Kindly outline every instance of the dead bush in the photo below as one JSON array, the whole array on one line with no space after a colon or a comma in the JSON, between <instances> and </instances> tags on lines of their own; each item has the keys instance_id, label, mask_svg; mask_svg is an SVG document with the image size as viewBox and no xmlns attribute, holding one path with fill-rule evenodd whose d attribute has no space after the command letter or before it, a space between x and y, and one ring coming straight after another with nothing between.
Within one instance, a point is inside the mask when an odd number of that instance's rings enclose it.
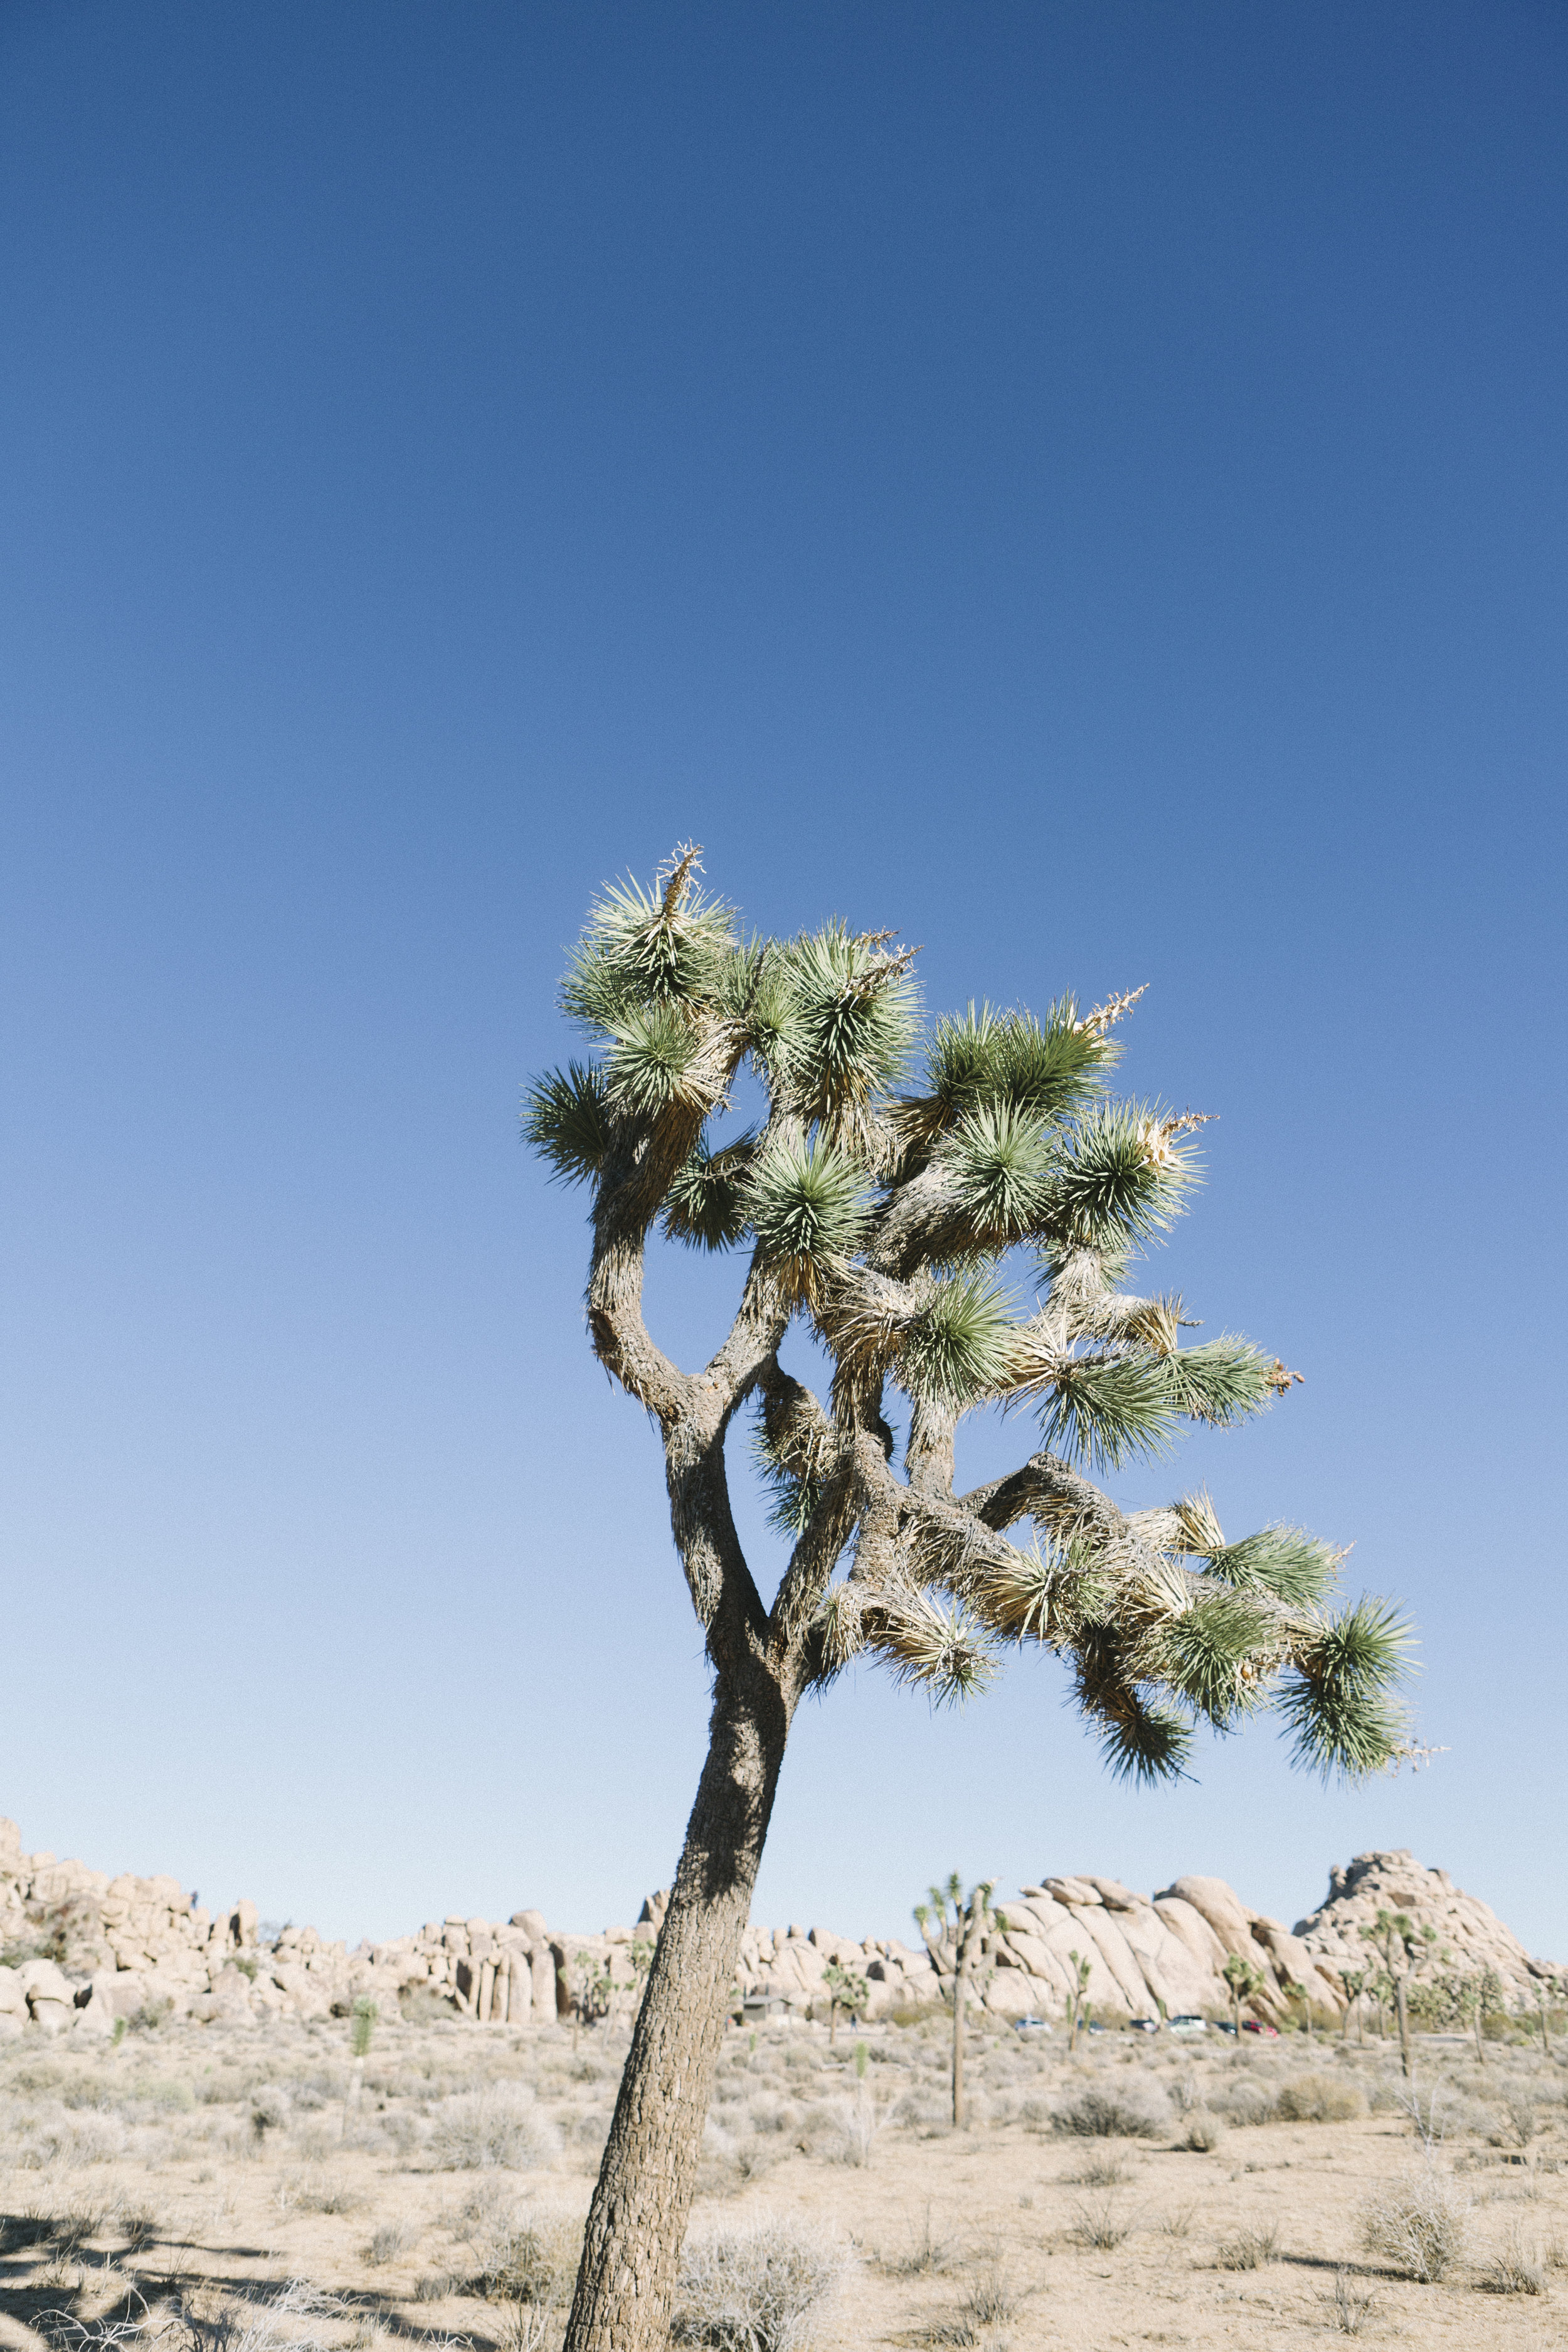
<instances>
[{"instance_id":1,"label":"dead bush","mask_svg":"<svg viewBox=\"0 0 1568 2352\"><path fill-rule=\"evenodd\" d=\"M1341 2122L1366 2116L1367 2101L1359 2084L1324 2074L1309 2073L1297 2076L1279 2090L1275 2105L1281 2120L1317 2123Z\"/></svg>"},{"instance_id":2,"label":"dead bush","mask_svg":"<svg viewBox=\"0 0 1568 2352\"><path fill-rule=\"evenodd\" d=\"M1156 2084L1134 2080L1125 2084L1092 2085L1056 2110L1053 2123L1060 2133L1086 2137L1153 2137L1168 2128L1171 2120L1169 2105Z\"/></svg>"},{"instance_id":3,"label":"dead bush","mask_svg":"<svg viewBox=\"0 0 1568 2352\"><path fill-rule=\"evenodd\" d=\"M1216 2264L1222 2269L1237 2272L1256 2270L1277 2259L1279 2251L1279 2229L1272 2225L1246 2227L1220 2244L1216 2251Z\"/></svg>"},{"instance_id":4,"label":"dead bush","mask_svg":"<svg viewBox=\"0 0 1568 2352\"><path fill-rule=\"evenodd\" d=\"M688 2247L679 2279L672 2334L675 2343L710 2347L711 2352L801 2352L811 2342L817 2318L846 2272L847 2256L836 2242L780 2219L762 2218L749 2226L715 2231Z\"/></svg>"},{"instance_id":5,"label":"dead bush","mask_svg":"<svg viewBox=\"0 0 1568 2352\"><path fill-rule=\"evenodd\" d=\"M1437 2284L1463 2252L1468 2207L1450 2183L1430 2165L1423 2166L1373 2191L1362 2205L1360 2219L1362 2241L1367 2251L1389 2261L1405 2274L1425 2284Z\"/></svg>"}]
</instances>

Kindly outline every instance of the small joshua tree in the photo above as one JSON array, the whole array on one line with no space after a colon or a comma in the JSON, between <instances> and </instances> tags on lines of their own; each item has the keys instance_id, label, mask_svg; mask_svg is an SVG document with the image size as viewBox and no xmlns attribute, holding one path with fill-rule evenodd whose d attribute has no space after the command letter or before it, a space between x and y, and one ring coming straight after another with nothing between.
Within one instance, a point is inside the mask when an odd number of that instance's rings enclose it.
<instances>
[{"instance_id":1,"label":"small joshua tree","mask_svg":"<svg viewBox=\"0 0 1568 2352\"><path fill-rule=\"evenodd\" d=\"M945 1885L931 1887L929 1902L915 1906L914 1917L939 1970L951 1970L952 1980L953 2033L952 2073L952 2116L954 2129L964 2129L963 2041L968 1987L972 1969L991 1927L1005 1928L1005 1920L989 1908L994 1881L980 1881L964 1899L960 1874L954 1871Z\"/></svg>"},{"instance_id":2,"label":"small joshua tree","mask_svg":"<svg viewBox=\"0 0 1568 2352\"><path fill-rule=\"evenodd\" d=\"M1068 2028L1068 2054L1075 2052L1080 2028L1088 2019L1089 2008L1088 1993L1092 1976L1092 1963L1089 1958L1080 1956L1074 1948L1068 1954L1071 1973L1067 2000Z\"/></svg>"},{"instance_id":3,"label":"small joshua tree","mask_svg":"<svg viewBox=\"0 0 1568 2352\"><path fill-rule=\"evenodd\" d=\"M1242 2005L1262 1984L1263 1977L1257 1966L1243 1956L1232 1954L1225 1961L1221 1973L1231 1992L1233 2007L1233 2020L1238 2036L1240 2032Z\"/></svg>"},{"instance_id":4,"label":"small joshua tree","mask_svg":"<svg viewBox=\"0 0 1568 2352\"><path fill-rule=\"evenodd\" d=\"M853 2020L864 2013L868 1997L868 1978L832 1961L826 1967L823 1981L829 2000L829 2049L835 2048L837 2016L841 2011Z\"/></svg>"},{"instance_id":5,"label":"small joshua tree","mask_svg":"<svg viewBox=\"0 0 1568 2352\"><path fill-rule=\"evenodd\" d=\"M600 1361L655 1421L663 1446L673 1535L713 1674L710 1745L588 2219L566 2352L638 2352L664 2339L731 1984L790 1727L801 1698L860 1657L942 1701L981 1690L1005 1644L1029 1643L1056 1655L1116 1772L1156 1781L1185 1769L1197 1722L1229 1728L1272 1702L1308 1765L1361 1775L1394 1759L1405 1728L1391 1694L1406 1635L1384 1603L1330 1609L1339 1553L1283 1526L1227 1543L1205 1495L1125 1514L1097 1476L1166 1447L1184 1423L1226 1427L1275 1401L1292 1380L1275 1357L1229 1335L1184 1348L1181 1301L1129 1290L1132 1254L1173 1221L1194 1179L1190 1118L1108 1093L1125 996L1085 1013L1065 997L1041 1016L974 1008L922 1034L909 950L836 923L797 939L746 940L731 909L698 887L699 854L686 848L647 887L616 885L595 907L563 982L563 1006L591 1039L591 1057L539 1081L529 1097L525 1131L559 1176L592 1196L587 1329ZM680 1369L648 1332L642 1304L645 1259L652 1239L744 1256L735 1316L705 1366ZM727 1439L748 1406L788 1555L768 1604L743 1554L731 1509ZM954 1433L969 1412L1008 1406L1038 1412L1039 1442L1011 1473L963 1493L955 1483ZM780 1360L793 1326L826 1351L832 1383L820 1398ZM760 1114L742 1126L738 1089Z\"/></svg>"},{"instance_id":6,"label":"small joshua tree","mask_svg":"<svg viewBox=\"0 0 1568 2352\"><path fill-rule=\"evenodd\" d=\"M1373 1922L1362 1924L1360 1934L1379 1954L1397 2021L1403 2074L1407 2080L1413 2072L1408 2000L1411 1979L1421 1969L1442 1962L1448 1956L1440 1947L1436 1930L1429 1925L1418 1929L1405 1912L1392 1912L1385 1906L1379 1909Z\"/></svg>"},{"instance_id":7,"label":"small joshua tree","mask_svg":"<svg viewBox=\"0 0 1568 2352\"><path fill-rule=\"evenodd\" d=\"M1347 1997L1347 2004L1342 2021L1341 2040L1347 2040L1352 2011L1355 2012L1357 2026L1358 2044L1364 2046L1363 2011L1361 2006L1361 1996L1368 1986L1372 1972L1368 1968L1344 1969L1341 1971L1341 1981Z\"/></svg>"}]
</instances>

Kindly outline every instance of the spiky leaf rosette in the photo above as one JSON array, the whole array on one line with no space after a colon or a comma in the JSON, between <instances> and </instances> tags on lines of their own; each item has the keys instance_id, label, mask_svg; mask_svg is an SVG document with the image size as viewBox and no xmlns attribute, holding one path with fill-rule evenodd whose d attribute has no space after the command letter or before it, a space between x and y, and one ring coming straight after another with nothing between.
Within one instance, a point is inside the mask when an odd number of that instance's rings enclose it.
<instances>
[{"instance_id":1,"label":"spiky leaf rosette","mask_svg":"<svg viewBox=\"0 0 1568 2352\"><path fill-rule=\"evenodd\" d=\"M837 923L819 933L801 937L779 953L771 1060L775 1081L783 1085L797 1115L845 1148L877 1156L876 1113L889 1088L902 1073L918 1031L918 1006L906 952L888 952L883 936L856 936Z\"/></svg>"},{"instance_id":2,"label":"spiky leaf rosette","mask_svg":"<svg viewBox=\"0 0 1568 2352\"><path fill-rule=\"evenodd\" d=\"M528 1089L523 1116L523 1139L549 1161L554 1180L570 1184L595 1180L603 1173L613 1148L615 1118L602 1072L595 1066L585 1067L574 1060L563 1072L551 1073Z\"/></svg>"},{"instance_id":3,"label":"spiky leaf rosette","mask_svg":"<svg viewBox=\"0 0 1568 2352\"><path fill-rule=\"evenodd\" d=\"M582 938L573 954L562 986L562 1005L570 1017L593 1032L614 1032L628 1015L667 1004L694 1005L714 1000L721 992L724 970L736 946L732 910L702 894L692 879L698 865L697 853L685 849L657 877L651 891L629 878L607 887L593 907Z\"/></svg>"},{"instance_id":4,"label":"spiky leaf rosette","mask_svg":"<svg viewBox=\"0 0 1568 2352\"><path fill-rule=\"evenodd\" d=\"M913 1398L961 1409L998 1389L1005 1381L1010 1362L1015 1326L1006 1296L982 1276L968 1276L942 1281L903 1331L895 1359L899 1381Z\"/></svg>"},{"instance_id":5,"label":"spiky leaf rosette","mask_svg":"<svg viewBox=\"0 0 1568 2352\"><path fill-rule=\"evenodd\" d=\"M756 1139L749 1133L719 1151L710 1153L699 1145L672 1178L660 1222L666 1236L710 1252L734 1246L747 1232L746 1185Z\"/></svg>"},{"instance_id":6,"label":"spiky leaf rosette","mask_svg":"<svg viewBox=\"0 0 1568 2352\"><path fill-rule=\"evenodd\" d=\"M746 1213L763 1260L804 1289L813 1275L833 1261L849 1258L865 1241L869 1220L863 1171L851 1155L821 1138L803 1139L782 1137L773 1139L753 1158L743 1192Z\"/></svg>"},{"instance_id":7,"label":"spiky leaf rosette","mask_svg":"<svg viewBox=\"0 0 1568 2352\"><path fill-rule=\"evenodd\" d=\"M1358 1780L1383 1768L1409 1736L1408 1716L1394 1694L1407 1670L1414 1637L1410 1627L1391 1602L1364 1596L1299 1650L1279 1703L1298 1761L1327 1777L1336 1772Z\"/></svg>"}]
</instances>

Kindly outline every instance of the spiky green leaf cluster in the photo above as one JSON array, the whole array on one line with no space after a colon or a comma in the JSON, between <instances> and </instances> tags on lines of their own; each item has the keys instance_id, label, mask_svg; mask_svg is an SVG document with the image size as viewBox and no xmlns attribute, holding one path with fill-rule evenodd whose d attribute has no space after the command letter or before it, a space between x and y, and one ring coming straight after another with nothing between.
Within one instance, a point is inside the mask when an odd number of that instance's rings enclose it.
<instances>
[{"instance_id":1,"label":"spiky green leaf cluster","mask_svg":"<svg viewBox=\"0 0 1568 2352\"><path fill-rule=\"evenodd\" d=\"M689 867L679 862L671 874L661 873L649 891L630 877L608 887L592 908L583 936L572 955L561 991L563 1010L591 1031L614 1033L629 1016L658 1005L695 1005L718 993L736 943L732 911L689 882Z\"/></svg>"},{"instance_id":2,"label":"spiky green leaf cluster","mask_svg":"<svg viewBox=\"0 0 1568 2352\"><path fill-rule=\"evenodd\" d=\"M1165 1116L1155 1107L1138 1103L1100 1101L1090 1106L1078 1118L1053 1173L1048 1202L1042 1206L1041 1223L1052 1247L1113 1248L1148 1236L1170 1224L1197 1173L1191 1149L1167 1139Z\"/></svg>"},{"instance_id":3,"label":"spiky green leaf cluster","mask_svg":"<svg viewBox=\"0 0 1568 2352\"><path fill-rule=\"evenodd\" d=\"M1300 1762L1328 1776L1337 1771L1356 1780L1384 1768L1408 1731L1406 1713L1394 1694L1406 1671L1415 1637L1393 1603L1363 1596L1299 1652L1278 1704Z\"/></svg>"},{"instance_id":4,"label":"spiky green leaf cluster","mask_svg":"<svg viewBox=\"0 0 1568 2352\"><path fill-rule=\"evenodd\" d=\"M903 957L888 953L882 941L855 935L837 922L818 933L805 935L777 951L766 991L769 1064L775 1081L783 1084L798 1116L845 1143L864 1143L875 1108L902 1074L918 1031L918 999Z\"/></svg>"},{"instance_id":5,"label":"spiky green leaf cluster","mask_svg":"<svg viewBox=\"0 0 1568 2352\"><path fill-rule=\"evenodd\" d=\"M847 1256L858 1248L866 1234L870 1216L861 1171L852 1156L820 1137L802 1139L775 1138L752 1160L744 1188L747 1217L765 1263L804 1267L815 1261Z\"/></svg>"},{"instance_id":6,"label":"spiky green leaf cluster","mask_svg":"<svg viewBox=\"0 0 1568 2352\"><path fill-rule=\"evenodd\" d=\"M1268 1592L1283 1602L1300 1608L1317 1607L1323 1600L1336 1577L1340 1556L1334 1548L1300 1528L1276 1525L1234 1544L1214 1548L1209 1553L1209 1573L1240 1591L1254 1590Z\"/></svg>"},{"instance_id":7,"label":"spiky green leaf cluster","mask_svg":"<svg viewBox=\"0 0 1568 2352\"><path fill-rule=\"evenodd\" d=\"M675 1173L666 1197L660 1225L668 1237L710 1252L734 1246L749 1228L744 1188L754 1149L754 1139L750 1133L717 1152L708 1152L700 1144Z\"/></svg>"},{"instance_id":8,"label":"spiky green leaf cluster","mask_svg":"<svg viewBox=\"0 0 1568 2352\"><path fill-rule=\"evenodd\" d=\"M1136 1454L1155 1455L1167 1452L1178 1415L1164 1360L1138 1350L1124 1353L1074 1356L1065 1361L1047 1393L1042 1412L1042 1432L1047 1446L1096 1466L1120 1467Z\"/></svg>"},{"instance_id":9,"label":"spiky green leaf cluster","mask_svg":"<svg viewBox=\"0 0 1568 2352\"><path fill-rule=\"evenodd\" d=\"M1173 1407L1183 1418L1226 1428L1272 1403L1278 1386L1277 1360L1234 1334L1182 1350L1170 1350L1163 1355Z\"/></svg>"},{"instance_id":10,"label":"spiky green leaf cluster","mask_svg":"<svg viewBox=\"0 0 1568 2352\"><path fill-rule=\"evenodd\" d=\"M910 1395L958 1410L994 1390L1005 1381L1011 1356L1014 1326L1008 1298L982 1275L952 1277L939 1284L929 1301L905 1330L896 1359L897 1378Z\"/></svg>"},{"instance_id":11,"label":"spiky green leaf cluster","mask_svg":"<svg viewBox=\"0 0 1568 2352\"><path fill-rule=\"evenodd\" d=\"M596 1180L607 1165L614 1140L614 1115L603 1076L596 1066L585 1067L574 1060L563 1072L552 1072L531 1086L525 1097L522 1129L524 1139L548 1160L554 1180L570 1184Z\"/></svg>"}]
</instances>

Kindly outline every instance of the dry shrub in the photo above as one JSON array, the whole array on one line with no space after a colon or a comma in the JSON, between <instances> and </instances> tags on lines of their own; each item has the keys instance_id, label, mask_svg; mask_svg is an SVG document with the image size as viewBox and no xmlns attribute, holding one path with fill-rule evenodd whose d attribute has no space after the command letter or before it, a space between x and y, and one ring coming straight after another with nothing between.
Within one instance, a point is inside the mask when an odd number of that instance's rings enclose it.
<instances>
[{"instance_id":1,"label":"dry shrub","mask_svg":"<svg viewBox=\"0 0 1568 2352\"><path fill-rule=\"evenodd\" d=\"M1331 2321L1336 2331L1348 2336L1357 2336L1372 2313L1375 2300L1374 2291L1356 2284L1343 2269L1336 2273L1334 2294L1330 2307Z\"/></svg>"},{"instance_id":2,"label":"dry shrub","mask_svg":"<svg viewBox=\"0 0 1568 2352\"><path fill-rule=\"evenodd\" d=\"M484 2091L447 2098L437 2111L431 2140L431 2158L437 2169L526 2169L549 2164L560 2151L561 2137L552 2123L539 2113L531 2092L521 2084L499 2084Z\"/></svg>"},{"instance_id":3,"label":"dry shrub","mask_svg":"<svg viewBox=\"0 0 1568 2352\"><path fill-rule=\"evenodd\" d=\"M1202 2109L1190 2112L1178 2137L1177 2146L1190 2152L1211 2153L1219 2146L1224 2135L1220 2120L1210 2112Z\"/></svg>"},{"instance_id":4,"label":"dry shrub","mask_svg":"<svg viewBox=\"0 0 1568 2352\"><path fill-rule=\"evenodd\" d=\"M1386 2259L1405 2274L1426 2284L1439 2282L1463 2251L1468 2207L1448 2181L1428 2164L1410 2171L1370 2193L1360 2212L1361 2240L1368 2252Z\"/></svg>"},{"instance_id":5,"label":"dry shrub","mask_svg":"<svg viewBox=\"0 0 1568 2352\"><path fill-rule=\"evenodd\" d=\"M1527 2250L1516 2230L1504 2247L1487 2266L1480 2282L1483 2290L1493 2294L1541 2295L1547 2292L1546 2266L1537 2252Z\"/></svg>"},{"instance_id":6,"label":"dry shrub","mask_svg":"<svg viewBox=\"0 0 1568 2352\"><path fill-rule=\"evenodd\" d=\"M1221 2085L1211 2094L1211 2107L1230 2123L1240 2126L1259 2126L1272 2122L1277 2115L1277 2088L1272 2080L1245 2077Z\"/></svg>"},{"instance_id":7,"label":"dry shrub","mask_svg":"<svg viewBox=\"0 0 1568 2352\"><path fill-rule=\"evenodd\" d=\"M1073 2185L1104 2189L1126 2183L1130 2176L1125 2159L1121 2155L1098 2155L1092 2157L1077 2170L1063 2177Z\"/></svg>"},{"instance_id":8,"label":"dry shrub","mask_svg":"<svg viewBox=\"0 0 1568 2352\"><path fill-rule=\"evenodd\" d=\"M717 2231L688 2246L681 2270L672 2334L675 2343L711 2347L711 2352L801 2352L812 2340L817 2317L844 2274L848 2261L841 2247L784 2220L763 2217L748 2226Z\"/></svg>"},{"instance_id":9,"label":"dry shrub","mask_svg":"<svg viewBox=\"0 0 1568 2352\"><path fill-rule=\"evenodd\" d=\"M1073 2221L1068 2231L1069 2238L1086 2249L1110 2251L1121 2245L1131 2233L1132 2224L1121 2211L1113 2193L1108 2191L1099 2199L1080 2200L1075 2209Z\"/></svg>"},{"instance_id":10,"label":"dry shrub","mask_svg":"<svg viewBox=\"0 0 1568 2352\"><path fill-rule=\"evenodd\" d=\"M1017 2302L1006 2273L998 2257L987 2257L978 2268L964 2296L960 2314L977 2341L979 2330L1005 2324L1016 2315Z\"/></svg>"},{"instance_id":11,"label":"dry shrub","mask_svg":"<svg viewBox=\"0 0 1568 2352\"><path fill-rule=\"evenodd\" d=\"M395 2221L382 2225L375 2230L363 2251L363 2259L370 2266L380 2267L397 2260L416 2243L419 2234L417 2228L406 2221Z\"/></svg>"},{"instance_id":12,"label":"dry shrub","mask_svg":"<svg viewBox=\"0 0 1568 2352\"><path fill-rule=\"evenodd\" d=\"M1256 2270L1275 2260L1279 2251L1279 2232L1277 2225L1245 2227L1233 2237L1221 2242L1216 2251L1216 2264L1222 2269L1237 2272Z\"/></svg>"},{"instance_id":13,"label":"dry shrub","mask_svg":"<svg viewBox=\"0 0 1568 2352\"><path fill-rule=\"evenodd\" d=\"M1366 2116L1367 2101L1359 2084L1325 2074L1307 2073L1298 2076L1280 2089L1276 2101L1277 2113L1282 2119L1294 2122L1329 2123L1345 2121Z\"/></svg>"},{"instance_id":14,"label":"dry shrub","mask_svg":"<svg viewBox=\"0 0 1568 2352\"><path fill-rule=\"evenodd\" d=\"M1155 2137L1170 2126L1169 2104L1155 2084L1135 2081L1123 2084L1091 2086L1081 2091L1076 2098L1056 2109L1054 2126L1062 2133L1085 2137Z\"/></svg>"}]
</instances>

